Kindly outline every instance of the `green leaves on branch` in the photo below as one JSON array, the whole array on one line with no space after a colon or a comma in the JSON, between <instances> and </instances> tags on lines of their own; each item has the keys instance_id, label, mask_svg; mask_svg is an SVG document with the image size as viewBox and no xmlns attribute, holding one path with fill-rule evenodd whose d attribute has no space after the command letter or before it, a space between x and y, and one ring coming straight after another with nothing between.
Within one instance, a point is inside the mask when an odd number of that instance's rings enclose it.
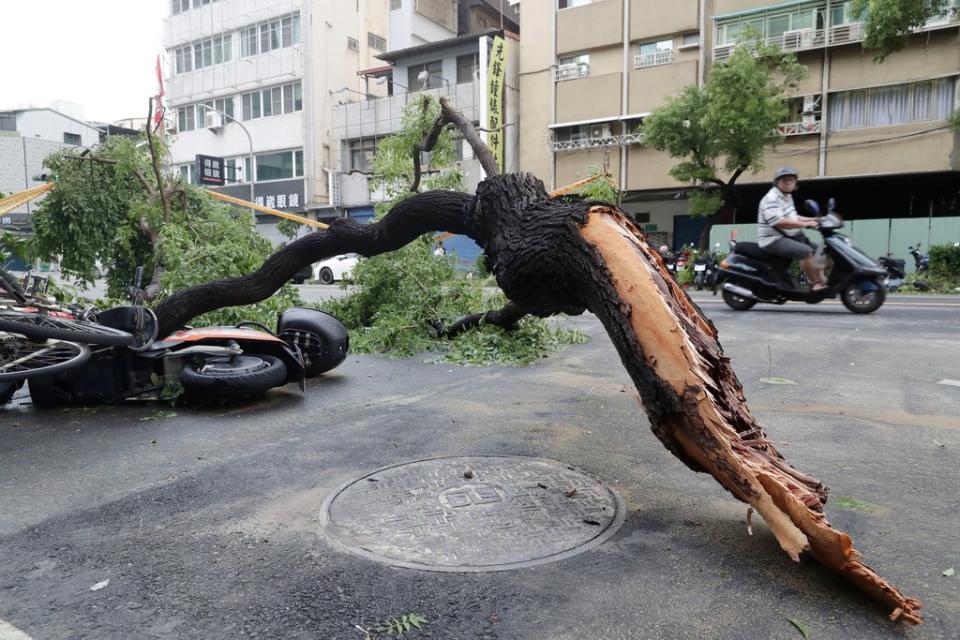
<instances>
[{"instance_id":1,"label":"green leaves on branch","mask_svg":"<svg viewBox=\"0 0 960 640\"><path fill-rule=\"evenodd\" d=\"M437 353L435 361L474 365L527 364L564 344L586 340L582 333L551 327L542 320L530 318L522 320L518 329L510 333L489 324L470 330L450 340L437 338L433 326L450 324L464 316L502 307L506 302L502 295L486 295L480 278L468 279L457 273L455 256L433 256L434 236L425 235L399 250L369 258L361 258L352 273L353 291L345 297L325 302L324 308L339 318L351 332L351 347L354 351L404 357L427 351ZM375 205L376 217L381 218L391 207L412 194L409 189L413 174L412 149L431 128L439 112L439 104L429 101L427 110L420 101L409 104L405 112L403 130L381 141L374 159L374 182L385 187L392 201ZM455 162L454 141L450 131L443 130L425 166L430 171L423 180L424 189L464 191L463 176Z\"/></svg>"},{"instance_id":2,"label":"green leaves on branch","mask_svg":"<svg viewBox=\"0 0 960 640\"><path fill-rule=\"evenodd\" d=\"M931 19L951 11L957 12L958 0L853 0L851 11L853 16L864 21L865 37L862 47L874 51L875 62L881 62L892 53L905 47L912 32L925 26Z\"/></svg>"},{"instance_id":3,"label":"green leaves on branch","mask_svg":"<svg viewBox=\"0 0 960 640\"><path fill-rule=\"evenodd\" d=\"M35 235L31 242L31 253L45 259L60 258L62 273L88 283L95 280L101 267L107 268L107 293L110 298L123 300L137 266L144 266L144 284L150 282L155 269L162 264L161 291L155 302L179 289L219 279L243 275L258 269L273 250L272 244L256 231L254 220L248 211L221 204L196 187L180 183L178 175L165 175L163 187L171 194L169 220L156 193L160 190L153 173L149 151L144 141L112 136L88 155L97 160L76 157L74 150L57 152L44 161L58 184L41 203L33 218ZM258 320L272 326L277 311L302 302L289 284L269 299L249 307L223 309L194 320L194 324L233 323L241 319ZM155 140L161 154L167 153L160 142Z\"/></svg>"},{"instance_id":4,"label":"green leaves on branch","mask_svg":"<svg viewBox=\"0 0 960 640\"><path fill-rule=\"evenodd\" d=\"M712 67L707 82L701 87L691 85L684 87L679 96L667 99L666 104L654 110L643 122L644 143L679 160L670 171L671 176L681 182L701 184L708 195L694 196L692 213L701 215L716 212L724 195L716 189L729 188L743 172L761 169L764 152L774 149L781 139L775 130L789 115L786 97L806 75L806 68L798 62L794 54L788 54L775 47L743 43L737 47L727 60Z\"/></svg>"}]
</instances>

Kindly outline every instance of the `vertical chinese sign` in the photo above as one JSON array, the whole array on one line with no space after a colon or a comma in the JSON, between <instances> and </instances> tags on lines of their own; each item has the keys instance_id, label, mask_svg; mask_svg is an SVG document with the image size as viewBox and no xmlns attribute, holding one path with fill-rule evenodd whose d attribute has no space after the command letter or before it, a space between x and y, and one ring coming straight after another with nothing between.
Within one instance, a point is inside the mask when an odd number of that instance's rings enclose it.
<instances>
[{"instance_id":1,"label":"vertical chinese sign","mask_svg":"<svg viewBox=\"0 0 960 640\"><path fill-rule=\"evenodd\" d=\"M505 145L504 116L504 87L506 56L506 43L503 37L499 36L494 38L488 66L488 104L486 129L488 130L487 143L497 163L500 172L504 171L504 149Z\"/></svg>"}]
</instances>

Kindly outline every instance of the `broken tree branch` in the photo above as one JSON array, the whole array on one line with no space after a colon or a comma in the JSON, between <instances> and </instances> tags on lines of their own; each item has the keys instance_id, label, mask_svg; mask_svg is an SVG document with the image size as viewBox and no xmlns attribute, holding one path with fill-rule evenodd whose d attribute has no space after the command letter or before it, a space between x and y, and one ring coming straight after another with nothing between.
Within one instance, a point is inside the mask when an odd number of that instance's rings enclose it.
<instances>
[{"instance_id":1,"label":"broken tree branch","mask_svg":"<svg viewBox=\"0 0 960 640\"><path fill-rule=\"evenodd\" d=\"M517 327L517 322L527 314L517 305L509 301L505 306L499 309L468 315L445 327L437 322L433 327L438 337L453 338L468 330L487 324L500 327L507 331L514 331Z\"/></svg>"}]
</instances>

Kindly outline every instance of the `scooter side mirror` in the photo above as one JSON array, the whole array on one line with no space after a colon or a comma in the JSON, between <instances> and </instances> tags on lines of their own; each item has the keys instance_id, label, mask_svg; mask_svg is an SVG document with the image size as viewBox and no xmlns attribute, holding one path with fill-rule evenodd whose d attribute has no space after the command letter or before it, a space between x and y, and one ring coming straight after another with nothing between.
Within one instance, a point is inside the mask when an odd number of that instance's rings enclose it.
<instances>
[{"instance_id":1,"label":"scooter side mirror","mask_svg":"<svg viewBox=\"0 0 960 640\"><path fill-rule=\"evenodd\" d=\"M815 200L809 199L804 202L804 205L808 212L816 216L820 216L821 212L820 208L818 204Z\"/></svg>"}]
</instances>

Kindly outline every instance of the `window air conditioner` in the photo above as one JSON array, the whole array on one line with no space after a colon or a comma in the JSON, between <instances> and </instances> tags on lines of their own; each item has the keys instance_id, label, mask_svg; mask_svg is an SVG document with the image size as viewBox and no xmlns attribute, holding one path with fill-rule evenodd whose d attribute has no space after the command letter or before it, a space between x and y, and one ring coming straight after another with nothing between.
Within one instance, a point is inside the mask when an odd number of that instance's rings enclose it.
<instances>
[{"instance_id":1,"label":"window air conditioner","mask_svg":"<svg viewBox=\"0 0 960 640\"><path fill-rule=\"evenodd\" d=\"M783 33L783 48L786 50L792 50L813 46L813 30L810 28L794 30L787 31Z\"/></svg>"},{"instance_id":2,"label":"window air conditioner","mask_svg":"<svg viewBox=\"0 0 960 640\"><path fill-rule=\"evenodd\" d=\"M611 134L610 133L610 128L608 124L596 124L590 126L590 138L595 139L609 138Z\"/></svg>"},{"instance_id":3,"label":"window air conditioner","mask_svg":"<svg viewBox=\"0 0 960 640\"><path fill-rule=\"evenodd\" d=\"M221 114L210 111L205 111L204 123L205 127L214 131L221 129L223 126L223 118Z\"/></svg>"}]
</instances>

